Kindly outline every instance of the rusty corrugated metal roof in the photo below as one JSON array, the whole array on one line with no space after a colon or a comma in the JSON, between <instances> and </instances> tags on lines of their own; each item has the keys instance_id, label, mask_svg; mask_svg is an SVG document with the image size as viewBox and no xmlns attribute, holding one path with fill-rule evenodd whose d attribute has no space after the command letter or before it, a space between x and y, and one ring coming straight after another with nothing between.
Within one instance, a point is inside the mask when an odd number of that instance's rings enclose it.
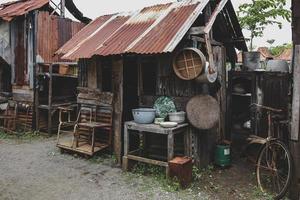
<instances>
[{"instance_id":1,"label":"rusty corrugated metal roof","mask_svg":"<svg viewBox=\"0 0 300 200\"><path fill-rule=\"evenodd\" d=\"M10 21L14 18L25 14L33 10L38 9L49 3L49 0L18 0L20 1L16 1L5 3L0 5L0 18L1 18L6 21Z\"/></svg>"},{"instance_id":2,"label":"rusty corrugated metal roof","mask_svg":"<svg viewBox=\"0 0 300 200\"><path fill-rule=\"evenodd\" d=\"M60 54L64 54L63 58L68 59L89 58L94 55L99 55L104 56L128 53L146 54L163 53L172 52L195 21L209 1L210 0L184 0L184 1L158 5L147 7L139 11L128 13L119 13L111 15L102 16L93 21L62 47L57 53Z\"/></svg>"}]
</instances>

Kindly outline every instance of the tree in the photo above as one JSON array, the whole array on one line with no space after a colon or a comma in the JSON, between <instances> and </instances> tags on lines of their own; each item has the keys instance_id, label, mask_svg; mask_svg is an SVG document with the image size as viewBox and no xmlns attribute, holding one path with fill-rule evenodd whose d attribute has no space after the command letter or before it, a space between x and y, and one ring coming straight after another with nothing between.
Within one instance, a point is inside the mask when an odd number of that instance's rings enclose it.
<instances>
[{"instance_id":1,"label":"tree","mask_svg":"<svg viewBox=\"0 0 300 200\"><path fill-rule=\"evenodd\" d=\"M286 49L290 49L292 48L292 44L285 44L287 43L280 45L272 47L269 49L271 54L274 56L278 56L282 54Z\"/></svg>"},{"instance_id":2,"label":"tree","mask_svg":"<svg viewBox=\"0 0 300 200\"><path fill-rule=\"evenodd\" d=\"M250 31L250 50L253 51L253 39L257 37L262 37L264 29L268 25L277 25L281 30L282 26L282 22L278 20L281 18L290 22L291 20L291 11L285 8L286 4L286 0L252 0L252 3L245 3L240 5L238 13L240 23L243 29L246 29Z\"/></svg>"}]
</instances>

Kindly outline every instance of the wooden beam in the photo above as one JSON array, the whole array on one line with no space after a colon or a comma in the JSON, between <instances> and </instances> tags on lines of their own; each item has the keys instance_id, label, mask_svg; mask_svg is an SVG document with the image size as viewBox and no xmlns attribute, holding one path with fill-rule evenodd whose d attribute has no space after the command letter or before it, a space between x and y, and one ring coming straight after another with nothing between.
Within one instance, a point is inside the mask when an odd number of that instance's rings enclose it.
<instances>
[{"instance_id":1,"label":"wooden beam","mask_svg":"<svg viewBox=\"0 0 300 200\"><path fill-rule=\"evenodd\" d=\"M200 35L206 33L204 31L205 27L203 26L199 26L197 27L191 27L188 33L190 35Z\"/></svg>"},{"instance_id":2,"label":"wooden beam","mask_svg":"<svg viewBox=\"0 0 300 200\"><path fill-rule=\"evenodd\" d=\"M300 45L296 45L298 46L295 46L294 54L293 75L293 94L292 113L292 121L291 136L291 140L298 141L299 137L299 132L300 112Z\"/></svg>"},{"instance_id":3,"label":"wooden beam","mask_svg":"<svg viewBox=\"0 0 300 200\"><path fill-rule=\"evenodd\" d=\"M207 24L206 25L205 30L204 28L204 33L207 34L211 31L213 25L219 13L222 11L228 0L221 0L213 12Z\"/></svg>"},{"instance_id":4,"label":"wooden beam","mask_svg":"<svg viewBox=\"0 0 300 200\"><path fill-rule=\"evenodd\" d=\"M193 36L189 37L193 40L194 40L198 42L205 43L205 39L201 37L197 36ZM222 43L214 40L211 40L211 45L216 46L222 46Z\"/></svg>"},{"instance_id":5,"label":"wooden beam","mask_svg":"<svg viewBox=\"0 0 300 200\"><path fill-rule=\"evenodd\" d=\"M207 50L208 52L209 62L210 66L209 64L209 69L215 71L216 69L215 70L215 65L214 61L213 52L212 48L211 41L209 34L205 34L205 38ZM210 71L209 73L211 73Z\"/></svg>"},{"instance_id":6,"label":"wooden beam","mask_svg":"<svg viewBox=\"0 0 300 200\"><path fill-rule=\"evenodd\" d=\"M112 75L113 85L114 103L113 101L114 113L113 127L114 131L114 151L119 165L120 163L121 165L122 143L122 128L123 128L122 124L123 104L123 59L120 57L114 57L112 63Z\"/></svg>"}]
</instances>

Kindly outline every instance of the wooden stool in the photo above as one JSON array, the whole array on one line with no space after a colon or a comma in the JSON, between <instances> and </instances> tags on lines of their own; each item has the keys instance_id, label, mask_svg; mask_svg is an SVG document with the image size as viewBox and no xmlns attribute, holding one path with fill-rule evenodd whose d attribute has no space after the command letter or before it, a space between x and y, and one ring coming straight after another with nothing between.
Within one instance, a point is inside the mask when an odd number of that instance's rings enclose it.
<instances>
[{"instance_id":1,"label":"wooden stool","mask_svg":"<svg viewBox=\"0 0 300 200\"><path fill-rule=\"evenodd\" d=\"M170 161L169 162L169 174L171 178L176 177L177 177L182 188L185 188L189 186L192 180L192 159L188 157L176 157Z\"/></svg>"}]
</instances>

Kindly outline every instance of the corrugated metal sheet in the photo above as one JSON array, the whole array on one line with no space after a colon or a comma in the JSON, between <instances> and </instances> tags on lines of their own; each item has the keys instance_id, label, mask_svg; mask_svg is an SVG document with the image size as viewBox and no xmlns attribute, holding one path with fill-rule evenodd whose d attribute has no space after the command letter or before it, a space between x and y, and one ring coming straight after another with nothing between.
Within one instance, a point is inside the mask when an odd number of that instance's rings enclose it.
<instances>
[{"instance_id":1,"label":"corrugated metal sheet","mask_svg":"<svg viewBox=\"0 0 300 200\"><path fill-rule=\"evenodd\" d=\"M77 33L83 28L85 24L79 22L75 22L69 19L61 18L57 16L50 16L49 12L38 12L37 43L37 51L39 62L55 62L64 61L57 55L54 53L61 47Z\"/></svg>"},{"instance_id":2,"label":"corrugated metal sheet","mask_svg":"<svg viewBox=\"0 0 300 200\"><path fill-rule=\"evenodd\" d=\"M49 3L49 0L21 0L17 1L6 3L0 5L0 18L1 18L6 21L10 21L14 18L25 14L33 10L38 9Z\"/></svg>"},{"instance_id":3,"label":"corrugated metal sheet","mask_svg":"<svg viewBox=\"0 0 300 200\"><path fill-rule=\"evenodd\" d=\"M102 16L93 21L62 47L57 53L60 54L64 54L63 58L69 59L88 58L94 55L99 55L104 56L128 53L148 54L172 52L200 14L209 1L210 0L184 0L184 1L165 4L148 7L136 12L126 13L120 13L112 15Z\"/></svg>"}]
</instances>

